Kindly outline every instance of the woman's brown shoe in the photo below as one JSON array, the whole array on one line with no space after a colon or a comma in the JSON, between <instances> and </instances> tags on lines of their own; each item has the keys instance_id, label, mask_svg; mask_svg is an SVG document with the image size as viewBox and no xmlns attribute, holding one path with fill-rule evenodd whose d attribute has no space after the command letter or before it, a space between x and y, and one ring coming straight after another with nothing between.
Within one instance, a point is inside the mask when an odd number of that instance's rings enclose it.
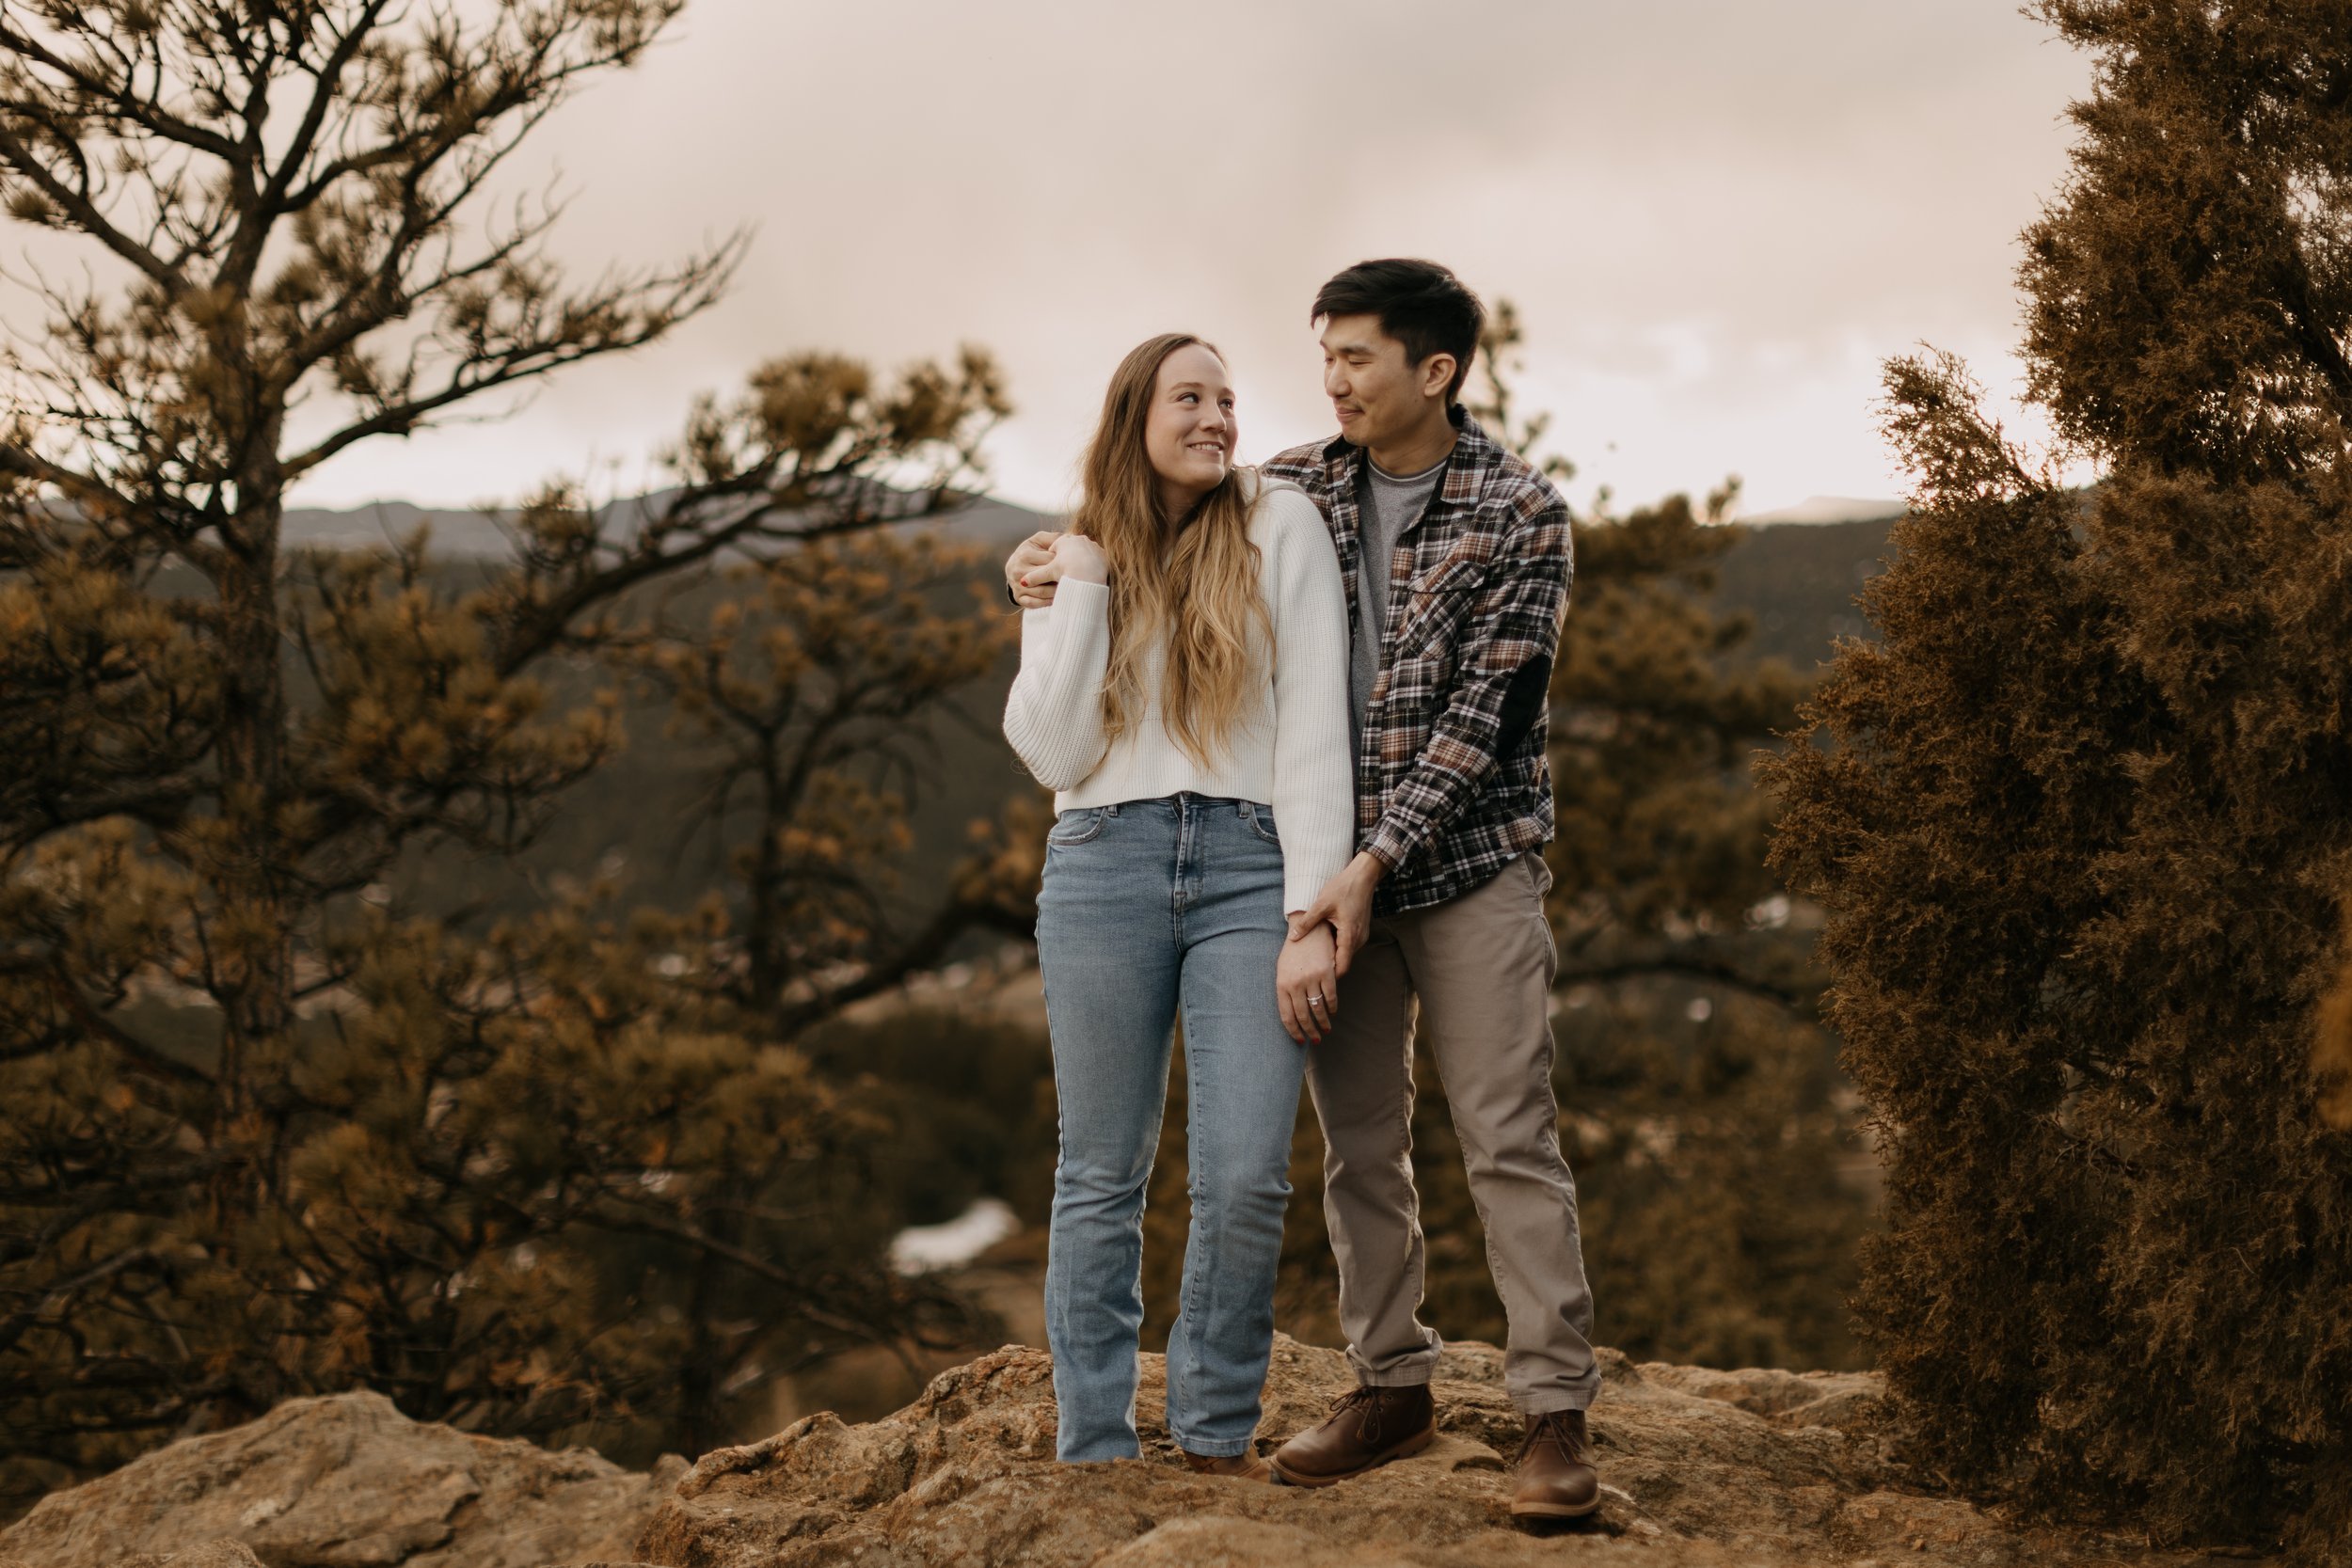
<instances>
[{"instance_id":1,"label":"woman's brown shoe","mask_svg":"<svg viewBox=\"0 0 2352 1568\"><path fill-rule=\"evenodd\" d=\"M1511 1510L1514 1518L1564 1519L1581 1517L1594 1512L1599 1504L1598 1478L1594 1464L1584 1411L1566 1411L1530 1418L1518 1456L1518 1476Z\"/></svg>"},{"instance_id":2,"label":"woman's brown shoe","mask_svg":"<svg viewBox=\"0 0 2352 1568\"><path fill-rule=\"evenodd\" d=\"M1422 1451L1437 1434L1433 1400L1427 1385L1389 1387L1361 1386L1340 1400L1327 1419L1284 1443L1269 1459L1274 1472L1288 1484L1310 1487L1327 1486L1388 1462Z\"/></svg>"},{"instance_id":3,"label":"woman's brown shoe","mask_svg":"<svg viewBox=\"0 0 2352 1568\"><path fill-rule=\"evenodd\" d=\"M1218 1476L1273 1484L1276 1479L1267 1462L1252 1453L1231 1456L1208 1456L1179 1449L1185 1466L1195 1474Z\"/></svg>"}]
</instances>

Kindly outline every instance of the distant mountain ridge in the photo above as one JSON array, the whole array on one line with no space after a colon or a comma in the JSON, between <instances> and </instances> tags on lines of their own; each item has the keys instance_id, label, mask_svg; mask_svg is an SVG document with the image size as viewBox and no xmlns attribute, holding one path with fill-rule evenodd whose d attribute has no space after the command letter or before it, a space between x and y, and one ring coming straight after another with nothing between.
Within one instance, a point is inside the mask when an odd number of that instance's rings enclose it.
<instances>
[{"instance_id":1,"label":"distant mountain ridge","mask_svg":"<svg viewBox=\"0 0 2352 1568\"><path fill-rule=\"evenodd\" d=\"M1739 522L1753 527L1790 524L1827 524L1890 520L1902 515L1907 508L1903 500L1888 498L1861 498L1814 495L1793 505L1739 517Z\"/></svg>"},{"instance_id":2,"label":"distant mountain ridge","mask_svg":"<svg viewBox=\"0 0 2352 1568\"><path fill-rule=\"evenodd\" d=\"M288 508L283 518L283 540L291 546L342 550L389 547L422 526L431 529L431 554L456 560L494 560L511 553L515 545L508 531L509 509L429 508L400 500L383 500L350 509ZM980 497L942 514L899 526L917 529L941 527L975 543L1006 547L1053 519L1008 502ZM601 510L607 537L625 539L649 508L660 505L666 493L613 501Z\"/></svg>"},{"instance_id":3,"label":"distant mountain ridge","mask_svg":"<svg viewBox=\"0 0 2352 1568\"><path fill-rule=\"evenodd\" d=\"M1904 510L1901 501L1815 496L1800 505L1740 520L1745 533L1719 563L1716 604L1752 617L1755 630L1749 647L1754 657L1782 657L1802 670L1828 657L1836 639L1867 636L1868 628L1853 600L1887 553L1889 530ZM431 553L453 560L479 561L504 557L513 547L500 514L476 509L425 508L399 500L349 509L289 509L284 534L290 544L338 549L383 548L424 525L432 528ZM934 529L996 555L1039 529L1058 529L1062 518L1006 501L983 497L946 514L898 526L912 531ZM645 507L660 502L659 494L607 508L607 531L623 538Z\"/></svg>"}]
</instances>

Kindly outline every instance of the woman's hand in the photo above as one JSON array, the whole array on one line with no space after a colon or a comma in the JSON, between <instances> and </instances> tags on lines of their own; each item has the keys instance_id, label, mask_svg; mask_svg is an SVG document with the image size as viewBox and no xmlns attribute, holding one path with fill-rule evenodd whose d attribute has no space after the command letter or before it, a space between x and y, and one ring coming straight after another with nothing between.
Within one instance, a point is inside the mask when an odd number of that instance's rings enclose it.
<instances>
[{"instance_id":1,"label":"woman's hand","mask_svg":"<svg viewBox=\"0 0 2352 1568\"><path fill-rule=\"evenodd\" d=\"M1285 1031L1299 1044L1318 1043L1329 1030L1337 1010L1337 977L1333 931L1328 925L1317 925L1301 935L1287 938L1279 953L1277 977L1278 1003Z\"/></svg>"},{"instance_id":2,"label":"woman's hand","mask_svg":"<svg viewBox=\"0 0 2352 1568\"><path fill-rule=\"evenodd\" d=\"M1054 546L1059 535L1054 531L1039 531L1023 541L1008 559L1005 569L1008 592L1023 610L1045 608L1051 604L1054 591L1050 578L1041 575L1033 581L1031 575L1044 572L1052 559Z\"/></svg>"}]
</instances>

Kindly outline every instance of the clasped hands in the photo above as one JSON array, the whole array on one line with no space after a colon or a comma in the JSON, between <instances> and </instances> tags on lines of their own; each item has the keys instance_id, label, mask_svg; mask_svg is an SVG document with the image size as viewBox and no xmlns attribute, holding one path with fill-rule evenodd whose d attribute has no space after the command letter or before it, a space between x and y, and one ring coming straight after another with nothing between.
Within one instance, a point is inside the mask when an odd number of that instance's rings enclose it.
<instances>
[{"instance_id":1,"label":"clasped hands","mask_svg":"<svg viewBox=\"0 0 2352 1568\"><path fill-rule=\"evenodd\" d=\"M1337 983L1368 936L1374 893L1385 865L1369 852L1359 852L1343 870L1332 878L1305 910L1289 913L1289 934L1278 959L1278 1003L1286 1033L1301 1044L1319 1043L1329 1031L1338 1009Z\"/></svg>"},{"instance_id":2,"label":"clasped hands","mask_svg":"<svg viewBox=\"0 0 2352 1568\"><path fill-rule=\"evenodd\" d=\"M1042 609L1052 604L1057 583L1063 578L1106 584L1109 570L1106 558L1097 543L1079 534L1041 530L1025 538L1009 557L1006 566L1007 587L1017 604L1024 610Z\"/></svg>"}]
</instances>

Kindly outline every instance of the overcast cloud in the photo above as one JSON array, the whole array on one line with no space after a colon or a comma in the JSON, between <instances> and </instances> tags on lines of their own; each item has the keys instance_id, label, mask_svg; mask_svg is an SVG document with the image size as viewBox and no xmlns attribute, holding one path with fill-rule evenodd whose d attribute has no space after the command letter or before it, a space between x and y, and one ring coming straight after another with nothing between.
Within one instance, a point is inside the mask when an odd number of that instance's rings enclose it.
<instances>
[{"instance_id":1,"label":"overcast cloud","mask_svg":"<svg viewBox=\"0 0 2352 1568\"><path fill-rule=\"evenodd\" d=\"M364 445L324 471L297 499L332 505L388 496L454 504L511 494L543 473L601 458L632 483L697 388L728 387L763 356L818 346L895 362L977 341L1001 355L1021 410L991 444L999 489L1015 500L1058 505L1110 367L1136 340L1168 327L1200 331L1227 348L1242 397L1245 458L1328 431L1306 305L1326 275L1364 256L1416 253L1446 261L1486 297L1516 300L1528 331L1528 404L1554 410L1557 446L1579 464L1578 499L1603 483L1629 502L1743 474L1751 512L1821 494L1899 493L1870 413L1880 359L1924 339L1968 355L1997 394L2015 388L2015 237L2063 173L2064 105L2088 81L2084 62L1998 0L1657 0L1645 5L1497 0L1127 4L923 0L700 0L640 70L596 84L528 144L525 174L559 174L574 198L556 248L578 270L658 260L748 219L758 239L730 299L661 346L558 377L509 421Z\"/></svg>"}]
</instances>

